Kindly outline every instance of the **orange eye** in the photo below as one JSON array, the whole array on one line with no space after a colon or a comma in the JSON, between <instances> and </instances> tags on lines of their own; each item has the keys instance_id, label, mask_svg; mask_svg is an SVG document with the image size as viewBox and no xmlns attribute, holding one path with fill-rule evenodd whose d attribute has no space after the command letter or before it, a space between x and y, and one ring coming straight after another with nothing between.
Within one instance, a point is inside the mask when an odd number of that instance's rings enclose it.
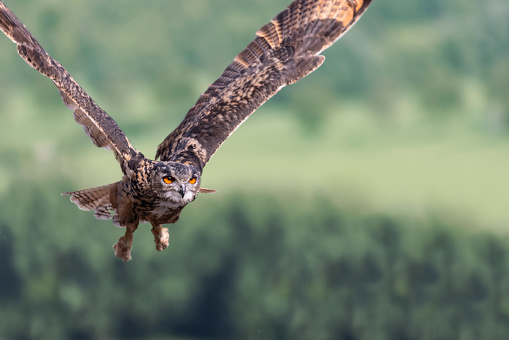
<instances>
[{"instance_id":1,"label":"orange eye","mask_svg":"<svg viewBox=\"0 0 509 340\"><path fill-rule=\"evenodd\" d=\"M169 184L170 184L175 180L171 177L167 177L169 176L163 178L164 183Z\"/></svg>"},{"instance_id":2,"label":"orange eye","mask_svg":"<svg viewBox=\"0 0 509 340\"><path fill-rule=\"evenodd\" d=\"M190 184L195 184L197 180L196 177L192 177L189 181Z\"/></svg>"}]
</instances>

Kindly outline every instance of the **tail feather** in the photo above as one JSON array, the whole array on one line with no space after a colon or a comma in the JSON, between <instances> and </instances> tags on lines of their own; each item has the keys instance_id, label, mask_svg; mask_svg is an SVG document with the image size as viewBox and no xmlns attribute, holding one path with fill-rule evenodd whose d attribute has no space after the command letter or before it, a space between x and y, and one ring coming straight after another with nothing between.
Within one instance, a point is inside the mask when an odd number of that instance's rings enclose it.
<instances>
[{"instance_id":1,"label":"tail feather","mask_svg":"<svg viewBox=\"0 0 509 340\"><path fill-rule=\"evenodd\" d=\"M87 211L94 211L94 217L98 219L105 220L112 219L112 211L115 211L110 199L111 192L116 189L117 183L111 184L93 188L70 192L62 193L65 196L71 196L70 200L77 205L79 209Z\"/></svg>"}]
</instances>

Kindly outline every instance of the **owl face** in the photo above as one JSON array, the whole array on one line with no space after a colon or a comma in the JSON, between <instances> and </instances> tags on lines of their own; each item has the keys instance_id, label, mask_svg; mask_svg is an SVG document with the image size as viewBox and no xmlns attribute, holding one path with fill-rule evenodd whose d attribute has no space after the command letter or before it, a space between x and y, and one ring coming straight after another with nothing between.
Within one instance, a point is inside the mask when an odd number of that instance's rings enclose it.
<instances>
[{"instance_id":1,"label":"owl face","mask_svg":"<svg viewBox=\"0 0 509 340\"><path fill-rule=\"evenodd\" d=\"M194 167L179 163L173 162L165 162L161 161L156 165L153 178L152 179L152 186L155 193L162 199L173 203L185 205L194 200L199 191L200 185L200 174Z\"/></svg>"}]
</instances>

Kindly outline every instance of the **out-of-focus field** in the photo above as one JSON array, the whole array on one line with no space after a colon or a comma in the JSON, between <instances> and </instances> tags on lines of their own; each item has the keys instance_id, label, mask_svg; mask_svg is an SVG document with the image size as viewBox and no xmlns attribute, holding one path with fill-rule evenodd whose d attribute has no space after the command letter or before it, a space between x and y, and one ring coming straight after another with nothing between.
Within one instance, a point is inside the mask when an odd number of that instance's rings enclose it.
<instances>
[{"instance_id":1,"label":"out-of-focus field","mask_svg":"<svg viewBox=\"0 0 509 340\"><path fill-rule=\"evenodd\" d=\"M220 193L213 199L221 199L222 195L238 191L270 194L274 192L305 196L309 193L324 193L334 201L361 205L370 210L407 215L421 216L430 213L450 213L474 220L483 229L505 233L509 224L508 204L509 180L505 179L509 169L509 158L505 156L509 146L509 139L503 135L486 135L467 122L456 119L430 120L415 117L417 112L407 111L411 121L393 125L377 119L364 106L347 103L330 109L339 112L336 117L330 116L319 130L309 136L287 110L276 111L269 103L264 107L234 134L221 148L206 168L202 185L217 188ZM22 146L9 145L13 149L21 148L26 154L23 161L32 164L26 168L17 168L8 163L2 164L3 177L11 179L3 182L3 188L21 172L42 181L54 171L59 173L63 166L68 167L66 173L58 175L76 183L76 188L98 185L118 179L119 170L111 154L88 145L82 146L76 155L71 150L62 155L58 155L64 146L58 145L64 138L55 135L60 132L50 133L51 127L39 117L19 120L3 127L2 144L8 146L10 141L18 139ZM158 125L155 136L135 136L131 141L148 155L152 155L166 130ZM65 137L88 140L79 127L72 125L72 117L63 108L58 112L69 127L61 134ZM35 111L35 107L28 110L28 114ZM22 110L16 113L23 117Z\"/></svg>"},{"instance_id":2,"label":"out-of-focus field","mask_svg":"<svg viewBox=\"0 0 509 340\"><path fill-rule=\"evenodd\" d=\"M426 121L387 130L380 122L368 120L364 111L346 105L342 109L350 112L331 120L318 137L303 137L298 128L287 119L261 119L242 130L214 159L207 171L206 180L226 190L241 187L256 191L323 192L334 200L359 204L377 210L400 214L419 215L431 212L451 213L465 216L486 227L507 227L509 220L507 212L509 181L503 180L509 168L509 160L505 155L509 146L509 139L502 137L487 137L464 125L456 126L450 122L445 122L445 126L437 126Z\"/></svg>"}]
</instances>

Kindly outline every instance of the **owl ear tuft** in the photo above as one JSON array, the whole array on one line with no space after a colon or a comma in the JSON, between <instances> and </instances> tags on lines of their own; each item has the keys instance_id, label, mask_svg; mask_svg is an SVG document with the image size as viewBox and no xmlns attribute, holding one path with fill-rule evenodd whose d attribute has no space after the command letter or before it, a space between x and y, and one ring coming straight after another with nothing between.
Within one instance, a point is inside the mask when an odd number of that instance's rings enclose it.
<instances>
[{"instance_id":1,"label":"owl ear tuft","mask_svg":"<svg viewBox=\"0 0 509 340\"><path fill-rule=\"evenodd\" d=\"M215 193L218 191L216 190L204 188L199 188L199 193Z\"/></svg>"}]
</instances>

